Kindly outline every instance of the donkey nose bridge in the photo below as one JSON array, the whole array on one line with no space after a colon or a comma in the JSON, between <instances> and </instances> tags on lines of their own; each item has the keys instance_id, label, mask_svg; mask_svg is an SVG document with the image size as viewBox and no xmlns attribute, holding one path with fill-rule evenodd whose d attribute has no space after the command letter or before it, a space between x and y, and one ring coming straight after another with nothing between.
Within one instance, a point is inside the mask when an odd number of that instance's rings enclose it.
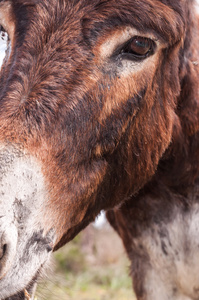
<instances>
[{"instance_id":1,"label":"donkey nose bridge","mask_svg":"<svg viewBox=\"0 0 199 300\"><path fill-rule=\"evenodd\" d=\"M10 268L11 267L15 257L17 248L17 241L18 237L17 228L13 225L15 224L10 224L12 225L8 225L6 229L5 228L1 230L1 226L0 229L0 239L0 279L2 279L8 272Z\"/></svg>"}]
</instances>

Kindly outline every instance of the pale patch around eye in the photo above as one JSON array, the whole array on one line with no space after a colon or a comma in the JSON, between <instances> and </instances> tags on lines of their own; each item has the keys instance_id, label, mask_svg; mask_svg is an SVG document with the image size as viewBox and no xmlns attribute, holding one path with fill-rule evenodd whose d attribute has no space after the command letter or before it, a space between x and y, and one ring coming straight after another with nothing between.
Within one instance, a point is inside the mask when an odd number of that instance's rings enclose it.
<instances>
[{"instance_id":1,"label":"pale patch around eye","mask_svg":"<svg viewBox=\"0 0 199 300\"><path fill-rule=\"evenodd\" d=\"M127 77L133 74L137 74L137 75L145 70L144 74L148 73L148 76L152 74L157 63L161 53L161 49L165 48L168 46L166 42L162 40L160 36L154 32L150 31L142 32L132 27L128 26L120 29L116 29L110 33L100 39L93 52L96 58L96 63L102 66L103 72L111 74L118 77L118 78ZM134 38L139 38L148 40L152 46L149 50L149 55L139 57L130 52L129 54L125 52L125 48Z\"/></svg>"},{"instance_id":2,"label":"pale patch around eye","mask_svg":"<svg viewBox=\"0 0 199 300\"><path fill-rule=\"evenodd\" d=\"M14 39L15 24L14 21L12 14L12 6L10 1L1 2L0 0L0 71L2 67L2 66L6 59L7 60L8 60L11 53L12 46Z\"/></svg>"},{"instance_id":3,"label":"pale patch around eye","mask_svg":"<svg viewBox=\"0 0 199 300\"><path fill-rule=\"evenodd\" d=\"M157 45L159 48L161 44L161 43L155 35L151 33L147 33L141 32L137 30L134 28L128 27L126 27L120 30L117 30L113 33L109 35L106 39L102 41L99 47L99 53L101 57L101 58L106 59L111 57L117 49L118 48L127 42L135 36L136 36L153 40Z\"/></svg>"},{"instance_id":4,"label":"pale patch around eye","mask_svg":"<svg viewBox=\"0 0 199 300\"><path fill-rule=\"evenodd\" d=\"M7 51L9 51L10 47L10 43L9 36L7 32L3 30L2 26L0 26L0 69L1 69L5 56L6 58Z\"/></svg>"}]
</instances>

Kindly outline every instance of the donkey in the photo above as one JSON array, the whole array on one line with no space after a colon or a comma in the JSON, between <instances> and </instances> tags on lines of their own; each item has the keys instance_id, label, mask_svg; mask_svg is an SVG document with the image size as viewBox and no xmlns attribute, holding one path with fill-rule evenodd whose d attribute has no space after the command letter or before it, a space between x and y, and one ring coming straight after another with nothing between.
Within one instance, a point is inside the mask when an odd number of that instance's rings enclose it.
<instances>
[{"instance_id":1,"label":"donkey","mask_svg":"<svg viewBox=\"0 0 199 300\"><path fill-rule=\"evenodd\" d=\"M138 300L199 300L199 110L198 21L193 0L8 0L0 0L0 23L6 45L5 55L0 72L0 299L29 299L33 294L34 286L48 262L52 252L71 240L94 219L102 209L107 211L107 219L121 237L130 260L133 283Z\"/></svg>"}]
</instances>

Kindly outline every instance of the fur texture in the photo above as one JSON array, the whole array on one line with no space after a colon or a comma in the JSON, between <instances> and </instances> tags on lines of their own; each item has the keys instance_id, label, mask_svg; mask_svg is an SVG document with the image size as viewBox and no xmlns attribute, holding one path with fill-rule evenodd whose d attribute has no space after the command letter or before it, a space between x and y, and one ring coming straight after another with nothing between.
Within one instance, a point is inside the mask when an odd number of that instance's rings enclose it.
<instances>
[{"instance_id":1,"label":"fur texture","mask_svg":"<svg viewBox=\"0 0 199 300\"><path fill-rule=\"evenodd\" d=\"M191 251L197 255L195 239L197 231L198 217L199 136L198 37L198 23L194 11L194 2L190 0L73 0L69 1L65 0L6 0L0 2L0 10L3 16L4 27L10 34L10 47L1 69L0 84L0 140L3 151L11 146L20 150L25 160L33 157L36 165L40 166L45 187L46 199L40 201L41 224L32 226L32 233L42 230L46 233L53 232L54 249L61 247L92 221L101 209L108 210L107 217L122 239L132 264L132 276L138 300L165 299L198 299L197 285L187 288L178 275L168 284L167 272L160 276L161 270L178 259L172 248L184 255L181 245L186 242L192 246ZM124 56L125 45L136 37L143 37L154 45L153 51L141 59L130 56ZM159 266L155 266L152 258L157 252ZM182 259L180 273L186 269L186 262ZM158 277L160 281L157 292L153 287ZM172 246L178 234L183 237ZM188 226L186 233L182 230L182 226ZM158 239L157 248L153 242Z\"/></svg>"}]
</instances>

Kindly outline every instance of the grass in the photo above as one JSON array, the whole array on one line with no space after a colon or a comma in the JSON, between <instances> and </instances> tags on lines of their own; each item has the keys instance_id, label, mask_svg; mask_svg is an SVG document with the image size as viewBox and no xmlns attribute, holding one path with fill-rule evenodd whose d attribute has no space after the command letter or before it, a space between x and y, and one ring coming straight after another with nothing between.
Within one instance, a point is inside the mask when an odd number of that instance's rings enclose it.
<instances>
[{"instance_id":1,"label":"grass","mask_svg":"<svg viewBox=\"0 0 199 300\"><path fill-rule=\"evenodd\" d=\"M131 279L128 275L128 267L129 263L127 259L120 241L116 234L109 228L101 230L100 231L91 227L88 230L80 234L71 242L54 254L54 271L49 277L47 281L42 281L38 288L37 295L38 300L61 300L125 300L136 300L132 288Z\"/></svg>"}]
</instances>

